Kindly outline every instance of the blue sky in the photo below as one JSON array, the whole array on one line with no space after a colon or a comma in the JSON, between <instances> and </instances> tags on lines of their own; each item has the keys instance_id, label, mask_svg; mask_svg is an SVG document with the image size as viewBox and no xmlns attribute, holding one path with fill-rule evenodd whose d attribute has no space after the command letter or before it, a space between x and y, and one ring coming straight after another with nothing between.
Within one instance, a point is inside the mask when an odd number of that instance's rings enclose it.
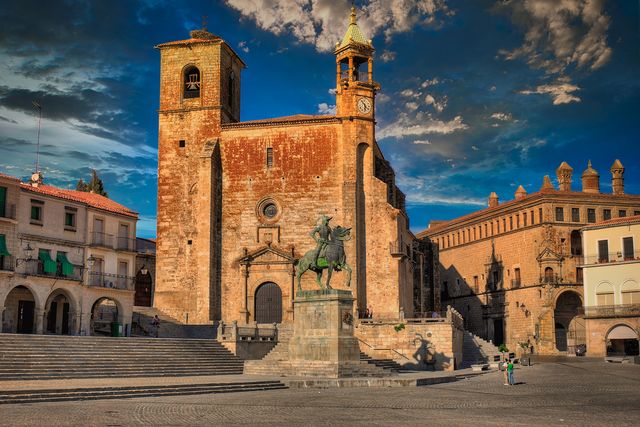
<instances>
[{"instance_id":1,"label":"blue sky","mask_svg":"<svg viewBox=\"0 0 640 427\"><path fill-rule=\"evenodd\" d=\"M484 207L489 193L496 190L502 201L510 200L520 183L530 192L537 191L547 173L555 181L555 168L565 159L574 169L574 189L580 189L580 175L589 159L600 173L602 192L611 192L610 167L616 157L625 165L626 193L640 194L639 140L640 128L640 41L638 1L558 0L364 0L356 1L361 29L372 39L376 52L374 77L383 87L377 98L377 140L396 171L399 187L405 192L413 231L421 231L433 219L450 219ZM26 179L33 171L35 159L36 120L31 101L42 103L41 163L47 183L68 188L97 168L112 199L140 212L139 236L155 236L157 125L159 54L152 46L167 41L187 38L189 30L202 27L202 15L207 15L207 29L227 41L249 66L242 74L242 120L302 113L332 113L335 64L332 49L347 28L350 0L200 0L186 2L155 0L103 1L68 1L5 0L0 11L0 158L0 171Z\"/></svg>"}]
</instances>

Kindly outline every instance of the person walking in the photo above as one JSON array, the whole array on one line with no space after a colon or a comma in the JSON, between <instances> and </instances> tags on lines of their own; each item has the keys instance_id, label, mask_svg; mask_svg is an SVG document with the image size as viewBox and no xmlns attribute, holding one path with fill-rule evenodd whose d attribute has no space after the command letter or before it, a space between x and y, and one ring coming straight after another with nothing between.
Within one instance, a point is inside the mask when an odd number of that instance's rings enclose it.
<instances>
[{"instance_id":1,"label":"person walking","mask_svg":"<svg viewBox=\"0 0 640 427\"><path fill-rule=\"evenodd\" d=\"M514 375L513 374L514 368L513 361L511 360L509 360L507 366L507 372L508 384L511 385L515 385Z\"/></svg>"},{"instance_id":2,"label":"person walking","mask_svg":"<svg viewBox=\"0 0 640 427\"><path fill-rule=\"evenodd\" d=\"M501 366L503 371L504 377L504 384L502 384L506 386L509 385L508 368L508 364L509 362L507 358L502 364Z\"/></svg>"},{"instance_id":3,"label":"person walking","mask_svg":"<svg viewBox=\"0 0 640 427\"><path fill-rule=\"evenodd\" d=\"M156 338L160 337L159 336L160 319L159 319L158 315L155 315L152 321L153 332Z\"/></svg>"}]
</instances>

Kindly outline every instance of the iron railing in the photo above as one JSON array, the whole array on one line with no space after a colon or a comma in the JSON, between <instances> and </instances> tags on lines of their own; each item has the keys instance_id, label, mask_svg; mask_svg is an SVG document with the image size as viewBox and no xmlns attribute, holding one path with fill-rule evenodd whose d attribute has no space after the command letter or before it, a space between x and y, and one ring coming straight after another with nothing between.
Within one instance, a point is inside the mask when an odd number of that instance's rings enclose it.
<instances>
[{"instance_id":1,"label":"iron railing","mask_svg":"<svg viewBox=\"0 0 640 427\"><path fill-rule=\"evenodd\" d=\"M519 288L521 285L521 280L519 279L511 279L511 288Z\"/></svg>"},{"instance_id":2,"label":"iron railing","mask_svg":"<svg viewBox=\"0 0 640 427\"><path fill-rule=\"evenodd\" d=\"M395 240L394 242L390 242L389 244L390 250L390 254L395 257L398 256L410 256L411 250L410 246L406 244L401 240Z\"/></svg>"},{"instance_id":3,"label":"iron railing","mask_svg":"<svg viewBox=\"0 0 640 427\"><path fill-rule=\"evenodd\" d=\"M578 260L579 265L609 264L610 263L621 262L636 261L640 261L640 251L634 251L633 253L615 252L610 252L608 253L582 257Z\"/></svg>"},{"instance_id":4,"label":"iron railing","mask_svg":"<svg viewBox=\"0 0 640 427\"><path fill-rule=\"evenodd\" d=\"M113 248L114 245L113 241L114 237L113 235L100 232L95 232L91 232L91 239L90 244L93 246L97 246L109 248Z\"/></svg>"},{"instance_id":5,"label":"iron railing","mask_svg":"<svg viewBox=\"0 0 640 427\"><path fill-rule=\"evenodd\" d=\"M134 290L135 277L129 276L97 272L89 272L89 277L88 284L89 286L127 290Z\"/></svg>"},{"instance_id":6,"label":"iron railing","mask_svg":"<svg viewBox=\"0 0 640 427\"><path fill-rule=\"evenodd\" d=\"M125 251L135 252L136 248L136 241L137 240L126 237L118 236L116 239L116 250Z\"/></svg>"},{"instance_id":7,"label":"iron railing","mask_svg":"<svg viewBox=\"0 0 640 427\"><path fill-rule=\"evenodd\" d=\"M55 278L60 279L78 281L82 281L82 277L83 267L79 265L73 265L73 271L70 275L65 275L62 270L62 263L57 262L56 272L48 272L44 271L44 263L38 259L27 259L25 260L21 260L21 273L26 275Z\"/></svg>"},{"instance_id":8,"label":"iron railing","mask_svg":"<svg viewBox=\"0 0 640 427\"><path fill-rule=\"evenodd\" d=\"M0 256L0 270L3 271L14 271L15 269L15 260L13 256Z\"/></svg>"},{"instance_id":9,"label":"iron railing","mask_svg":"<svg viewBox=\"0 0 640 427\"><path fill-rule=\"evenodd\" d=\"M12 219L16 219L16 204L6 204L5 207L4 211L0 210L0 218Z\"/></svg>"},{"instance_id":10,"label":"iron railing","mask_svg":"<svg viewBox=\"0 0 640 427\"><path fill-rule=\"evenodd\" d=\"M617 304L619 305L598 306L586 307L584 310L585 318L599 318L604 317L604 318L627 317L636 317L640 316L640 304Z\"/></svg>"}]
</instances>

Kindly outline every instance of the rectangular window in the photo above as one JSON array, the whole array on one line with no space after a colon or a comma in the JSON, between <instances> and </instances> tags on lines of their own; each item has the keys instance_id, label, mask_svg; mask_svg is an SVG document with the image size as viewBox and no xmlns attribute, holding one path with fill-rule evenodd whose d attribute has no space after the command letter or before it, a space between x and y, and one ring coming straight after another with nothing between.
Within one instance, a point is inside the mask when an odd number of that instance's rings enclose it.
<instances>
[{"instance_id":1,"label":"rectangular window","mask_svg":"<svg viewBox=\"0 0 640 427\"><path fill-rule=\"evenodd\" d=\"M596 294L597 300L597 305L600 306L610 306L614 305L614 294L612 293L605 293L601 294Z\"/></svg>"},{"instance_id":2,"label":"rectangular window","mask_svg":"<svg viewBox=\"0 0 640 427\"><path fill-rule=\"evenodd\" d=\"M587 221L590 223L595 223L596 221L596 213L595 209L591 208L590 207L587 211Z\"/></svg>"},{"instance_id":3,"label":"rectangular window","mask_svg":"<svg viewBox=\"0 0 640 427\"><path fill-rule=\"evenodd\" d=\"M502 231L504 232L508 231L506 229L506 220L504 217L502 220Z\"/></svg>"},{"instance_id":4,"label":"rectangular window","mask_svg":"<svg viewBox=\"0 0 640 427\"><path fill-rule=\"evenodd\" d=\"M539 223L542 223L543 221L543 209L541 208L539 208Z\"/></svg>"},{"instance_id":5,"label":"rectangular window","mask_svg":"<svg viewBox=\"0 0 640 427\"><path fill-rule=\"evenodd\" d=\"M525 213L527 212L523 213L523 224L526 228L527 224L527 213Z\"/></svg>"},{"instance_id":6,"label":"rectangular window","mask_svg":"<svg viewBox=\"0 0 640 427\"><path fill-rule=\"evenodd\" d=\"M479 283L478 276L473 276L473 279L474 293L477 293L478 291Z\"/></svg>"},{"instance_id":7,"label":"rectangular window","mask_svg":"<svg viewBox=\"0 0 640 427\"><path fill-rule=\"evenodd\" d=\"M609 261L608 245L608 240L599 240L598 243L598 262L603 263L605 263Z\"/></svg>"},{"instance_id":8,"label":"rectangular window","mask_svg":"<svg viewBox=\"0 0 640 427\"><path fill-rule=\"evenodd\" d=\"M64 230L75 231L76 227L76 217L77 209L75 208L69 207L65 207L64 227L66 229Z\"/></svg>"},{"instance_id":9,"label":"rectangular window","mask_svg":"<svg viewBox=\"0 0 640 427\"><path fill-rule=\"evenodd\" d=\"M273 167L273 149L272 147L268 147L266 153L266 164L267 168L269 168Z\"/></svg>"},{"instance_id":10,"label":"rectangular window","mask_svg":"<svg viewBox=\"0 0 640 427\"><path fill-rule=\"evenodd\" d=\"M623 256L624 260L633 260L634 258L634 246L633 237L624 237L623 240Z\"/></svg>"},{"instance_id":11,"label":"rectangular window","mask_svg":"<svg viewBox=\"0 0 640 427\"><path fill-rule=\"evenodd\" d=\"M38 225L42 225L43 219L43 208L44 204L43 201L31 199L31 206L30 223Z\"/></svg>"},{"instance_id":12,"label":"rectangular window","mask_svg":"<svg viewBox=\"0 0 640 427\"><path fill-rule=\"evenodd\" d=\"M571 211L572 218L572 222L580 222L580 209L578 208L572 208Z\"/></svg>"},{"instance_id":13,"label":"rectangular window","mask_svg":"<svg viewBox=\"0 0 640 427\"><path fill-rule=\"evenodd\" d=\"M535 211L531 210L530 215L531 220L531 224L534 225L535 223L534 216L534 212Z\"/></svg>"},{"instance_id":14,"label":"rectangular window","mask_svg":"<svg viewBox=\"0 0 640 427\"><path fill-rule=\"evenodd\" d=\"M626 217L626 210L619 210L618 216L621 217Z\"/></svg>"},{"instance_id":15,"label":"rectangular window","mask_svg":"<svg viewBox=\"0 0 640 427\"><path fill-rule=\"evenodd\" d=\"M579 283L583 283L583 270L581 267L577 267L576 270L576 282Z\"/></svg>"},{"instance_id":16,"label":"rectangular window","mask_svg":"<svg viewBox=\"0 0 640 427\"><path fill-rule=\"evenodd\" d=\"M509 224L510 230L513 230L513 217L509 217L510 226Z\"/></svg>"},{"instance_id":17,"label":"rectangular window","mask_svg":"<svg viewBox=\"0 0 640 427\"><path fill-rule=\"evenodd\" d=\"M186 141L184 140L179 140L179 146L180 148L184 148L186 145Z\"/></svg>"},{"instance_id":18,"label":"rectangular window","mask_svg":"<svg viewBox=\"0 0 640 427\"><path fill-rule=\"evenodd\" d=\"M611 218L611 209L604 209L603 212L603 220L610 220Z\"/></svg>"},{"instance_id":19,"label":"rectangular window","mask_svg":"<svg viewBox=\"0 0 640 427\"><path fill-rule=\"evenodd\" d=\"M520 287L521 283L521 273L520 268L515 268L514 271L515 278L514 279L513 287Z\"/></svg>"},{"instance_id":20,"label":"rectangular window","mask_svg":"<svg viewBox=\"0 0 640 427\"><path fill-rule=\"evenodd\" d=\"M564 221L564 209L561 207L556 207L555 212L556 221L560 222Z\"/></svg>"},{"instance_id":21,"label":"rectangular window","mask_svg":"<svg viewBox=\"0 0 640 427\"><path fill-rule=\"evenodd\" d=\"M640 210L634 210L634 214L632 215L636 216L640 215Z\"/></svg>"},{"instance_id":22,"label":"rectangular window","mask_svg":"<svg viewBox=\"0 0 640 427\"><path fill-rule=\"evenodd\" d=\"M640 291L628 291L626 292L622 292L622 304L628 305L631 304L640 304Z\"/></svg>"},{"instance_id":23,"label":"rectangular window","mask_svg":"<svg viewBox=\"0 0 640 427\"><path fill-rule=\"evenodd\" d=\"M493 284L493 288L496 289L499 287L499 275L498 271L494 271L492 272Z\"/></svg>"},{"instance_id":24,"label":"rectangular window","mask_svg":"<svg viewBox=\"0 0 640 427\"><path fill-rule=\"evenodd\" d=\"M0 217L5 217L6 215L6 204L7 188L5 187L0 187Z\"/></svg>"},{"instance_id":25,"label":"rectangular window","mask_svg":"<svg viewBox=\"0 0 640 427\"><path fill-rule=\"evenodd\" d=\"M516 228L520 228L520 216L518 213L516 216Z\"/></svg>"}]
</instances>

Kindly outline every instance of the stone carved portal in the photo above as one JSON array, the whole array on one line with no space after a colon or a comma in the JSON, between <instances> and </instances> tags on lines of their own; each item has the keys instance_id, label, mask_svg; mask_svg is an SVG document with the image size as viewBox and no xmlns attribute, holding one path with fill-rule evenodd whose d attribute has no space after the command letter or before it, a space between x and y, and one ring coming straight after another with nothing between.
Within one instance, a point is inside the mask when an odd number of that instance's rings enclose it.
<instances>
[{"instance_id":1,"label":"stone carved portal","mask_svg":"<svg viewBox=\"0 0 640 427\"><path fill-rule=\"evenodd\" d=\"M255 321L258 323L282 323L282 293L280 288L276 283L270 282L266 282L259 286L255 294Z\"/></svg>"}]
</instances>

